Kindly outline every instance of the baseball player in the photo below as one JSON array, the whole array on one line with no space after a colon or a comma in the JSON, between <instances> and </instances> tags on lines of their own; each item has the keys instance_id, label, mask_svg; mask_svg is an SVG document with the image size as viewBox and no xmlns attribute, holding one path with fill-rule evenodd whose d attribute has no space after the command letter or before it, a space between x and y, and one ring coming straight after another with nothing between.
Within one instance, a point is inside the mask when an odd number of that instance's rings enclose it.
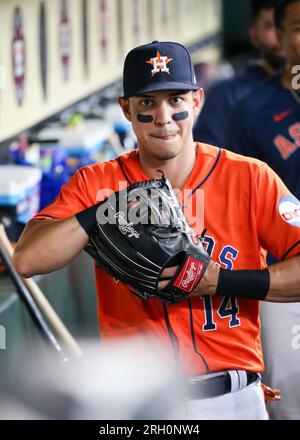
<instances>
[{"instance_id":1,"label":"baseball player","mask_svg":"<svg viewBox=\"0 0 300 440\"><path fill-rule=\"evenodd\" d=\"M251 61L232 78L217 82L208 92L201 113L196 122L194 128L194 139L203 141L213 145L224 145L224 138L229 114L242 99L247 96L254 87L268 79L284 66L285 60L285 54L283 49L279 44L276 33L274 22L274 0L252 0L252 23L249 29L249 36L252 46L256 48L260 56L259 60Z\"/></svg>"},{"instance_id":2,"label":"baseball player","mask_svg":"<svg viewBox=\"0 0 300 440\"><path fill-rule=\"evenodd\" d=\"M288 217L297 209L297 202L276 174L265 164L207 144L193 141L192 127L203 98L203 90L198 88L190 56L186 48L176 42L154 42L132 49L124 60L124 95L119 98L119 103L127 119L131 122L138 141L139 148L108 162L100 163L80 169L62 189L57 199L33 218L26 227L17 245L14 261L18 271L24 276L51 272L68 264L89 242L89 238L97 226L99 208L105 204L113 192L119 192L127 187L136 188L135 183L144 182L144 188L165 178L186 202L184 212L195 234L205 243L206 251L202 251L203 257L187 257L183 251L184 261L179 277L175 279L178 270L175 262L163 272L157 287L160 294L167 286L171 297L170 282L176 292L186 293L180 302L172 303L153 297L146 300L133 294L130 286L116 280L102 267L95 266L100 332L102 338L113 338L142 333L149 333L163 342L173 364L186 377L185 396L187 413L181 416L192 419L267 419L260 377L264 367L261 347L259 313L260 301L291 302L300 300L300 224ZM119 234L144 241L132 225L123 218L119 223ZM204 224L192 213L203 193L205 197ZM283 262L266 269L266 249ZM113 273L114 255L111 251L109 270ZM161 234L157 234L155 248L165 230L162 226ZM149 248L147 261L154 257ZM145 275L140 265L140 276Z\"/></svg>"},{"instance_id":3,"label":"baseball player","mask_svg":"<svg viewBox=\"0 0 300 440\"><path fill-rule=\"evenodd\" d=\"M285 47L287 55L287 66L282 75L274 78L254 90L253 94L242 101L232 113L229 125L225 143L233 151L265 161L281 178L296 197L300 198L300 154L298 138L298 130L300 126L300 95L293 87L293 66L300 65L300 45L297 39L297 27L300 23L300 1L290 0L284 0L275 15L280 39ZM267 362L266 379L272 384L281 388L283 397L282 402L270 408L270 413L274 418L299 419L300 401L299 372L298 367L300 359L299 351L293 347L293 331L299 323L300 317L300 309L299 304L288 305L264 304L262 309L263 323L264 346ZM270 258L270 262L275 261Z\"/></svg>"}]
</instances>

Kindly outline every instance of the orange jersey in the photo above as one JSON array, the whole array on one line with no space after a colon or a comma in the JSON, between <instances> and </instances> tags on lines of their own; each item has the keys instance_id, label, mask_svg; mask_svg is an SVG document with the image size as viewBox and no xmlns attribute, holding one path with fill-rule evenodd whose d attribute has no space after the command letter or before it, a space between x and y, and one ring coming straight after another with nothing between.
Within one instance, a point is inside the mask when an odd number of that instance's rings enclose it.
<instances>
[{"instance_id":1,"label":"orange jersey","mask_svg":"<svg viewBox=\"0 0 300 440\"><path fill-rule=\"evenodd\" d=\"M192 206L204 195L204 227L208 229L204 240L212 259L226 269L262 269L266 267L266 250L281 260L300 253L300 213L299 206L282 182L266 164L257 160L248 158L204 144L198 144L196 164L180 194L186 189L194 190L189 199ZM169 305L156 299L143 300L133 295L125 285L116 281L100 268L95 267L96 284L98 296L98 314L101 338L108 338L150 332L160 339L165 338L165 344L175 356L186 374L193 375L228 369L240 369L259 372L264 370L260 336L259 301L237 297L208 296L190 299L179 304ZM48 218L63 219L69 217L101 200L109 194L108 190L118 191L131 183L149 179L139 167L138 152L134 151L108 162L100 163L80 169L62 189L57 199L33 218L38 219ZM196 222L193 226L197 235L202 233L202 222Z\"/></svg>"}]
</instances>

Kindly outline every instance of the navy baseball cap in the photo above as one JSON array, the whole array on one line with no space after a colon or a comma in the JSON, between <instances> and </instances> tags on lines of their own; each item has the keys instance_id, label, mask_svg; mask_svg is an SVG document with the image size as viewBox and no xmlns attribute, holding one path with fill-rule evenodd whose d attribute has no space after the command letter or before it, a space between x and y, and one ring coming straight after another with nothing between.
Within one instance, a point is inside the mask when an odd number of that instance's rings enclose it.
<instances>
[{"instance_id":1,"label":"navy baseball cap","mask_svg":"<svg viewBox=\"0 0 300 440\"><path fill-rule=\"evenodd\" d=\"M200 88L196 81L194 69L189 52L183 45L173 42L165 42L153 41L152 43L140 46L133 49L127 54L124 64L123 77L123 84L124 98L127 99L130 97L144 94L150 92L162 90L197 90Z\"/></svg>"}]
</instances>

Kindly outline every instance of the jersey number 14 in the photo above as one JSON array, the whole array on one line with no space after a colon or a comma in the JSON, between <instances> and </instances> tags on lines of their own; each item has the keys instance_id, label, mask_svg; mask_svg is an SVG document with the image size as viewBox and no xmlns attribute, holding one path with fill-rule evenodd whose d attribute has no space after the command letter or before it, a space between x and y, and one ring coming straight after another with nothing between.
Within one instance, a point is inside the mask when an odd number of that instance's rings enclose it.
<instances>
[{"instance_id":1,"label":"jersey number 14","mask_svg":"<svg viewBox=\"0 0 300 440\"><path fill-rule=\"evenodd\" d=\"M227 296L222 299L217 311L217 315L222 319L229 318L229 327L235 327L240 325L240 320L238 319L239 309L236 296ZM203 326L203 331L213 331L217 329L217 325L214 320L213 312L212 299L210 296L203 296L202 298L204 305L205 322ZM224 246L219 256L219 262L224 265L226 269L231 270L233 269L233 260L237 259L238 251L231 246ZM215 242L212 237L206 236L204 240L204 243L206 250L211 257L215 246Z\"/></svg>"}]
</instances>

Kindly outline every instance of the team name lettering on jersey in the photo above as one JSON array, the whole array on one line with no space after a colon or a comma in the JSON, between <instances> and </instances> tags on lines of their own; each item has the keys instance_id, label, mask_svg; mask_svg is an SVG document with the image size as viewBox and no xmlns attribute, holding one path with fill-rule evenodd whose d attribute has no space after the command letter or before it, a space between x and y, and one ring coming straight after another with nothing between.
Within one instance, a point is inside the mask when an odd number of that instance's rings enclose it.
<instances>
[{"instance_id":1,"label":"team name lettering on jersey","mask_svg":"<svg viewBox=\"0 0 300 440\"><path fill-rule=\"evenodd\" d=\"M293 140L295 142L292 142L288 139L282 135L277 135L274 139L274 144L278 150L282 158L286 160L287 159L300 147L300 123L296 122L290 126L288 130L289 134Z\"/></svg>"},{"instance_id":2,"label":"team name lettering on jersey","mask_svg":"<svg viewBox=\"0 0 300 440\"><path fill-rule=\"evenodd\" d=\"M213 259L215 261L219 261L218 265L222 266L228 270L232 270L234 267L234 262L237 258L239 251L230 245L223 246L223 247L217 258L213 254L216 246L216 242L214 238L206 235L204 239L204 247L208 253ZM224 297L220 297L220 302L215 311L219 318L228 320L228 326L231 328L238 327L242 324L239 318L239 311L238 298L234 296ZM215 331L218 329L214 315L214 310L211 297L206 295L205 294L202 298L205 317L204 323L201 329L205 332Z\"/></svg>"}]
</instances>

